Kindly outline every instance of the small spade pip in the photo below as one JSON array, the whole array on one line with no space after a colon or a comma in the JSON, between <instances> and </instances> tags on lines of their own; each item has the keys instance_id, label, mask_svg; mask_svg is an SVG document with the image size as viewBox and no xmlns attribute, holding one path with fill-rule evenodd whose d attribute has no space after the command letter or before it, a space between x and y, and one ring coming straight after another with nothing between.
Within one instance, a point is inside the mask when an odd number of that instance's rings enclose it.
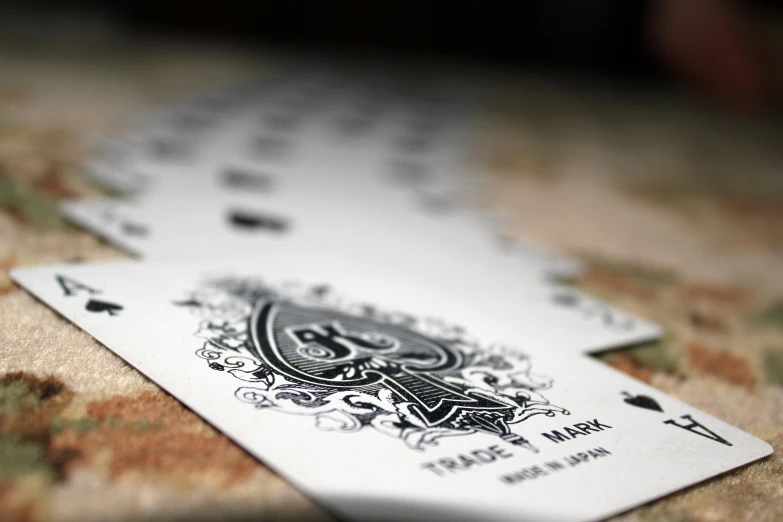
<instances>
[{"instance_id":1,"label":"small spade pip","mask_svg":"<svg viewBox=\"0 0 783 522\"><path fill-rule=\"evenodd\" d=\"M242 211L232 211L229 217L230 222L235 228L247 230L259 229L260 230L264 229L279 233L285 231L287 227L287 222L282 219L276 217L248 212Z\"/></svg>"},{"instance_id":2,"label":"small spade pip","mask_svg":"<svg viewBox=\"0 0 783 522\"><path fill-rule=\"evenodd\" d=\"M147 227L143 225L129 222L124 222L121 226L123 233L129 236L143 237L147 236L149 231Z\"/></svg>"},{"instance_id":3,"label":"small spade pip","mask_svg":"<svg viewBox=\"0 0 783 522\"><path fill-rule=\"evenodd\" d=\"M85 309L89 311L94 313L107 312L111 316L115 316L124 308L120 305L95 299L91 299L86 303Z\"/></svg>"},{"instance_id":4,"label":"small spade pip","mask_svg":"<svg viewBox=\"0 0 783 522\"><path fill-rule=\"evenodd\" d=\"M657 401L650 397L645 395L632 395L628 392L623 392L621 393L627 397L623 401L631 405L659 412L663 412L662 408Z\"/></svg>"}]
</instances>

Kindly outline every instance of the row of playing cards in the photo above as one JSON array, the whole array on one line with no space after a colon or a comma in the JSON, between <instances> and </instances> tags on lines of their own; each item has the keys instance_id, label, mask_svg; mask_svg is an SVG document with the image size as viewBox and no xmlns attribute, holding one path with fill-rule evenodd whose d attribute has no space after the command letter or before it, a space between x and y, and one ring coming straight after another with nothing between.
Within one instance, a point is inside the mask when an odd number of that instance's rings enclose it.
<instances>
[{"instance_id":1,"label":"row of playing cards","mask_svg":"<svg viewBox=\"0 0 783 522\"><path fill-rule=\"evenodd\" d=\"M355 520L593 520L615 514L771 454L769 444L586 357L588 353L657 339L659 327L559 284L558 279L579 276L579 262L505 237L502 221L482 209L466 148L484 90L456 77L408 70L300 63L148 116L122 137L97 144L97 157L87 172L125 198L66 202L65 215L146 261L18 269L12 276L21 285L89 333L336 515Z\"/></svg>"}]
</instances>

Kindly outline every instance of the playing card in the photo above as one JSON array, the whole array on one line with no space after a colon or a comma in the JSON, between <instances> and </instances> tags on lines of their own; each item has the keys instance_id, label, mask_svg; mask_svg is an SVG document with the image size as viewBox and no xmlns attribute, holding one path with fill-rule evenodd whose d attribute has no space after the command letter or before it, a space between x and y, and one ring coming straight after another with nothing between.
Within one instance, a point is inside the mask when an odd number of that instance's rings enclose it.
<instances>
[{"instance_id":1,"label":"playing card","mask_svg":"<svg viewBox=\"0 0 783 522\"><path fill-rule=\"evenodd\" d=\"M591 520L615 514L771 454L769 444L590 359L565 354L550 331L563 329L582 335L565 314L532 316L523 298L479 285L455 286L441 277L420 281L336 259L303 257L257 259L244 265L150 264L133 262L17 269L12 278L107 346L335 514L358 520Z\"/></svg>"},{"instance_id":2,"label":"playing card","mask_svg":"<svg viewBox=\"0 0 783 522\"><path fill-rule=\"evenodd\" d=\"M610 305L542 279L538 271L526 270L513 259L478 255L467 255L458 249L448 248L447 244L434 245L393 229L380 238L375 229L356 226L333 227L333 223L313 219L299 222L286 215L286 206L259 208L238 206L208 209L195 213L186 213L187 205L178 199L159 211L170 217L165 227L152 228L132 205L109 202L104 207L96 200L90 214L79 219L130 252L143 256L152 251L152 259L183 262L240 260L264 262L285 260L306 261L320 266L329 258L337 259L344 270L358 272L369 269L423 283L441 280L445 286L514 295L516 310L526 310L525 320L538 321L551 312L556 318L563 314L576 323L565 322L563 328L548 331L549 341L578 352L606 350L651 341L661 336L660 328L647 320L625 313ZM178 238L178 222L186 220L186 242ZM408 250L412 255L400 255ZM94 218L100 222L89 223Z\"/></svg>"},{"instance_id":3,"label":"playing card","mask_svg":"<svg viewBox=\"0 0 783 522\"><path fill-rule=\"evenodd\" d=\"M502 258L502 263L516 265L522 271L541 277L546 274L562 275L578 269L570 260L536 247L527 247L516 241L508 241L492 230L494 224L470 211L432 212L411 212L391 193L379 202L371 188L365 190L362 184L354 183L351 189L326 177L320 182L305 183L296 188L292 176L282 179L269 170L244 168L235 164L230 164L218 170L219 185L199 188L197 183L175 186L170 189L124 201L109 199L64 202L61 210L66 217L108 238L134 253L152 259L168 259L205 251L223 254L263 247L264 240L270 236L261 229L237 228L231 216L237 213L265 215L273 214L289 222L285 237L305 246L307 240L314 247L328 240L332 248L341 248L348 256L353 249L359 249L366 256L377 255L369 250L395 257L403 251L423 257L453 252L455 258L471 257L475 259ZM151 234L129 238L119 230L112 228L111 214L121 212L130 220L145 224Z\"/></svg>"},{"instance_id":4,"label":"playing card","mask_svg":"<svg viewBox=\"0 0 783 522\"><path fill-rule=\"evenodd\" d=\"M214 141L232 144L251 140L253 156L262 161L305 140L344 153L357 151L390 154L392 162L411 160L424 154L430 158L445 154L450 157L453 147L444 147L455 135L464 136L471 126L465 114L474 103L459 82L445 83L443 78L410 84L402 81L399 74L382 68L345 69L320 67L309 69L300 68L252 81L196 98L147 116L131 134L118 140L101 140L101 160L90 166L89 172L103 182L127 192L130 185L136 192L150 189L150 178L155 179L154 162L168 163L190 157L206 148L211 151L207 156L216 154ZM232 127L228 130L217 124L228 120ZM135 179L140 176L145 178L143 185ZM209 130L209 140L204 140L205 130ZM246 136L236 135L239 128ZM118 162L118 148L122 153Z\"/></svg>"},{"instance_id":5,"label":"playing card","mask_svg":"<svg viewBox=\"0 0 783 522\"><path fill-rule=\"evenodd\" d=\"M152 189L155 166L160 165L164 168L171 165L190 166L203 158L202 151L210 148L210 144L230 124L244 112L261 106L268 90L280 87L281 79L268 75L254 76L238 84L211 90L176 104L152 111L132 119L127 125L129 129L121 135L110 138L103 136L95 140L90 147L92 155L84 170L87 176L110 189L122 194L135 194Z\"/></svg>"},{"instance_id":6,"label":"playing card","mask_svg":"<svg viewBox=\"0 0 783 522\"><path fill-rule=\"evenodd\" d=\"M236 234L236 223L225 217L239 209L244 213L273 213L297 224L295 239L315 245L328 238L335 249L347 242L352 248L373 249L380 243L386 248L409 251L423 254L446 245L460 258L468 252L475 258L485 254L509 258L505 262L518 263L525 271L566 277L579 271L579 264L562 256L515 241L508 241L494 229L498 226L485 215L466 206L445 208L437 203L416 207L404 193L396 191L394 186L382 185L371 175L374 171L373 155L345 154L327 149L316 151L311 139L310 152L279 162L243 161L238 153L232 161L222 151L205 155L203 160L187 166L155 166L157 178L154 190L141 194L128 203L94 201L65 203L63 213L72 220L98 232L138 255L160 259L207 250L213 253L225 254L249 248L260 235ZM134 233L132 237L111 227L120 223L107 218L107 207L121 208L128 219L145 224L154 234L142 237ZM224 142L233 144L245 134L239 131L236 139ZM413 250L412 244L425 250Z\"/></svg>"},{"instance_id":7,"label":"playing card","mask_svg":"<svg viewBox=\"0 0 783 522\"><path fill-rule=\"evenodd\" d=\"M337 155L345 163L353 162L355 152L361 156L391 154L397 149L401 149L391 161L405 160L425 153L429 160L441 156L451 157L455 135L463 135L469 126L463 117L458 124L448 107L430 111L427 127L411 127L409 119L416 123L426 115L412 114L408 103L357 88L338 90L327 83L306 83L300 80L292 86L280 81L266 86L263 96L257 95L246 100L240 109L218 114L198 112L204 109L187 105L173 109L122 139L105 142L101 148L104 157L97 172L102 175L109 163L117 168L116 176L146 176L144 188L149 190L157 176L155 164L169 164L195 158L200 162L209 161L216 156L239 159L243 156L259 162L305 153L313 157L324 151L331 160ZM191 169L192 163L180 172L187 180L200 175ZM409 149L424 142L428 145L425 150ZM183 120L198 132L182 124ZM124 153L118 158L118 150Z\"/></svg>"},{"instance_id":8,"label":"playing card","mask_svg":"<svg viewBox=\"0 0 783 522\"><path fill-rule=\"evenodd\" d=\"M185 104L170 117L161 117L140 138L141 144L112 163L93 163L93 176L105 178L116 190L137 192L131 207L121 210L127 219L118 221L104 211L105 202L69 203L64 206L66 216L100 233L140 256L170 260L174 254L208 252L225 254L247 249L255 237L244 232L238 243L235 230L289 234L292 227L281 225L281 217L304 225L295 235L303 244L309 230L341 231L344 238L357 232L366 248L373 248L381 239L385 246L413 252L409 239L430 249L447 242L452 250L461 252L484 252L519 262L527 273L533 271L557 277L573 277L582 269L577 261L516 241L510 241L498 232L497 221L469 206L472 196L461 160L467 126L457 107L466 113L466 97L442 88L422 97L401 100L374 85L351 85L339 91L326 78L310 84L296 77L265 86L264 96L249 96L242 112L218 126L212 125L208 141L201 132L199 140L180 136L170 121L193 120L193 106ZM372 120L370 127L335 143L330 120L345 117L347 109L350 117ZM272 220L267 219L270 207L279 209ZM360 244L351 237L351 246Z\"/></svg>"}]
</instances>

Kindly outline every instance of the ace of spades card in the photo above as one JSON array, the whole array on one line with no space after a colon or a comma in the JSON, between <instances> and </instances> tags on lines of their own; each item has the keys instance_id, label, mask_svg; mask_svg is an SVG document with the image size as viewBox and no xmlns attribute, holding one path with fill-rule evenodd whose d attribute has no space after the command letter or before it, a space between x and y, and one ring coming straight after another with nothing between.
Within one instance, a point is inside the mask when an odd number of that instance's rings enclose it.
<instances>
[{"instance_id":1,"label":"ace of spades card","mask_svg":"<svg viewBox=\"0 0 783 522\"><path fill-rule=\"evenodd\" d=\"M358 520L593 520L614 514L769 455L769 444L586 357L552 349L546 332L557 326L542 320L521 322L517 296L473 287L450 289L437 280L415 283L403 276L346 266L345 259L321 257L316 275L310 260L294 256L225 264L141 263L128 262L14 270L13 279L92 335L298 487L337 514ZM119 314L85 311L85 301L110 294Z\"/></svg>"}]
</instances>

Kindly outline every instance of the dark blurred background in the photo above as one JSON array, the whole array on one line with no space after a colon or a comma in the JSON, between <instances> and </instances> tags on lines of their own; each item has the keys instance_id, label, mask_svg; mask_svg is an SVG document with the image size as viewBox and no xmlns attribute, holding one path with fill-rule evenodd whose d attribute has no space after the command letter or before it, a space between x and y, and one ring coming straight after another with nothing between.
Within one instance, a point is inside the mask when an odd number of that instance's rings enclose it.
<instances>
[{"instance_id":1,"label":"dark blurred background","mask_svg":"<svg viewBox=\"0 0 783 522\"><path fill-rule=\"evenodd\" d=\"M334 2L278 1L246 2L234 0L208 1L203 0L154 2L122 0L53 2L30 0L23 3L0 2L8 11L17 8L51 14L92 10L101 12L131 31L288 46L343 48L358 51L382 51L455 56L538 69L553 69L605 77L641 79L646 81L671 82L733 109L758 111L778 104L783 50L782 0L561 0L514 2L436 2L346 1Z\"/></svg>"}]
</instances>

